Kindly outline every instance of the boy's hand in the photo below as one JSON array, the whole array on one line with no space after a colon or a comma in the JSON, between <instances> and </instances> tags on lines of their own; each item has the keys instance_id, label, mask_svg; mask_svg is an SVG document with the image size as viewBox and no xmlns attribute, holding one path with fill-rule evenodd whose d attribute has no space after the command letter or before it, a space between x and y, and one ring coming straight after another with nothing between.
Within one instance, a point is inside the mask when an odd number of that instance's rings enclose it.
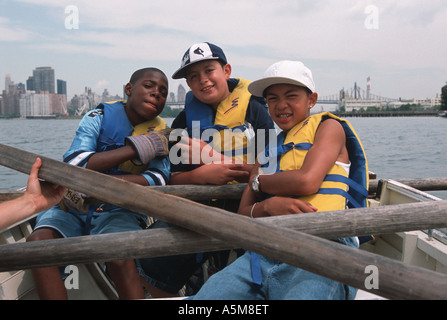
<instances>
[{"instance_id":1,"label":"boy's hand","mask_svg":"<svg viewBox=\"0 0 447 320\"><path fill-rule=\"evenodd\" d=\"M316 212L318 209L313 206L309 203L305 202L301 200L287 197L281 197L275 196L263 201L264 212L265 211L271 216L275 216L293 214L307 213L312 212Z\"/></svg>"},{"instance_id":2,"label":"boy's hand","mask_svg":"<svg viewBox=\"0 0 447 320\"><path fill-rule=\"evenodd\" d=\"M199 139L186 137L182 137L178 144L181 151L181 161L184 163L200 165L214 163L224 163L228 164L233 163L233 159L226 157L212 148L209 144Z\"/></svg>"},{"instance_id":3,"label":"boy's hand","mask_svg":"<svg viewBox=\"0 0 447 320\"><path fill-rule=\"evenodd\" d=\"M200 177L198 183L199 184L205 184L222 185L235 180L238 181L242 181L248 179L249 173L246 169L244 165L236 164L207 164L200 167L194 170L196 177Z\"/></svg>"}]
</instances>

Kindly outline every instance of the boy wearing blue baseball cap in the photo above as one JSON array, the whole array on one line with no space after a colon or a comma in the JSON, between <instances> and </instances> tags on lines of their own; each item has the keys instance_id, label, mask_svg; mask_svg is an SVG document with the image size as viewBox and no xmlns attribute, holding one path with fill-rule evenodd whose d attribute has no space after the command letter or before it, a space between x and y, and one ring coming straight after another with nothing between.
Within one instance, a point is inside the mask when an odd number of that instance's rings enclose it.
<instances>
[{"instance_id":1,"label":"boy wearing blue baseball cap","mask_svg":"<svg viewBox=\"0 0 447 320\"><path fill-rule=\"evenodd\" d=\"M234 182L247 182L257 154L255 146L259 146L261 152L269 138L269 131L274 129L274 124L269 114L263 98L253 96L248 90L249 80L231 77L232 68L221 48L208 42L191 45L183 56L181 66L173 75L174 80L184 78L191 90L186 97L185 108L172 123L172 129L184 129L189 137L183 137L180 146L183 157L180 163L172 166L171 184L207 184L218 185ZM140 259L139 263L144 271L150 293L155 297L174 295L181 289L190 277L209 255L205 253L168 257ZM239 200L208 201L206 204L237 212ZM153 226L154 228L167 226L163 221L157 221ZM200 147L195 150L194 143ZM171 163L173 158L171 149Z\"/></svg>"}]
</instances>

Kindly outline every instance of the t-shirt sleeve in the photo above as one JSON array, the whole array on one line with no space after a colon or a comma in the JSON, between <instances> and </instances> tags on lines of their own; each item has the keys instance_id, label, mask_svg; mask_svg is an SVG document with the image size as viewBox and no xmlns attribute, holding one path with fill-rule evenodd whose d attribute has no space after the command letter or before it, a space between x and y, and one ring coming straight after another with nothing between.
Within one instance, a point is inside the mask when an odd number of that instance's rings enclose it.
<instances>
[{"instance_id":1,"label":"t-shirt sleeve","mask_svg":"<svg viewBox=\"0 0 447 320\"><path fill-rule=\"evenodd\" d=\"M78 166L85 167L89 158L97 151L97 140L99 136L103 117L103 111L100 109L96 109L89 112L84 116L79 125L74 139L68 151L63 156L63 161L69 164Z\"/></svg>"},{"instance_id":2,"label":"t-shirt sleeve","mask_svg":"<svg viewBox=\"0 0 447 320\"><path fill-rule=\"evenodd\" d=\"M148 182L150 186L156 186L158 185L163 186L169 184L170 174L171 170L169 157L165 157L161 158L156 158L151 161L146 171L142 175Z\"/></svg>"}]
</instances>

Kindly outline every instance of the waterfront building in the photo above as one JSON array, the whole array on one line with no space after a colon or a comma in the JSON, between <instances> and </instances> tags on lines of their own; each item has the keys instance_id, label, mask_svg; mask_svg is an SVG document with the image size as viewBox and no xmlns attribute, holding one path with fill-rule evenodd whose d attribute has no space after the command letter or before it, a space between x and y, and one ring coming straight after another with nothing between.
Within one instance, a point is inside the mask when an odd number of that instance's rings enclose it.
<instances>
[{"instance_id":1,"label":"waterfront building","mask_svg":"<svg viewBox=\"0 0 447 320\"><path fill-rule=\"evenodd\" d=\"M48 92L38 93L34 91L26 91L26 93L21 95L19 100L20 112L20 116L23 118L39 116L46 115L50 115L50 101Z\"/></svg>"},{"instance_id":2,"label":"waterfront building","mask_svg":"<svg viewBox=\"0 0 447 320\"><path fill-rule=\"evenodd\" d=\"M34 86L33 90L37 92L43 91L47 91L50 93L56 93L55 90L55 70L50 67L37 67L33 72L33 77ZM30 88L27 89L30 90Z\"/></svg>"},{"instance_id":3,"label":"waterfront building","mask_svg":"<svg viewBox=\"0 0 447 320\"><path fill-rule=\"evenodd\" d=\"M180 103L184 103L185 101L186 95L186 91L182 84L179 84L177 92L177 102Z\"/></svg>"},{"instance_id":4,"label":"waterfront building","mask_svg":"<svg viewBox=\"0 0 447 320\"><path fill-rule=\"evenodd\" d=\"M57 79L57 94L63 95L67 95L67 85L66 81L59 79Z\"/></svg>"}]
</instances>

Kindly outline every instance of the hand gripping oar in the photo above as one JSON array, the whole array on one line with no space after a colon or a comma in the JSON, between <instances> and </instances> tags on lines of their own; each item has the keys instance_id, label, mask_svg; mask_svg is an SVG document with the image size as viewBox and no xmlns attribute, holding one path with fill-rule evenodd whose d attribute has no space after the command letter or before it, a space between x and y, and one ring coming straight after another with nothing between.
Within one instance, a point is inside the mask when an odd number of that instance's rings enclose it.
<instances>
[{"instance_id":1,"label":"hand gripping oar","mask_svg":"<svg viewBox=\"0 0 447 320\"><path fill-rule=\"evenodd\" d=\"M219 209L206 206L181 198L166 194L89 170L73 166L41 156L43 163L38 176L47 181L73 189L103 201L151 216L156 218L229 243L234 245L301 268L358 288L364 288L369 265L375 266L379 272L379 288L373 292L386 297L401 299L446 299L447 275L408 265L386 258L303 233L280 227L270 226L264 223ZM37 155L0 144L0 164L28 174Z\"/></svg>"}]
</instances>

